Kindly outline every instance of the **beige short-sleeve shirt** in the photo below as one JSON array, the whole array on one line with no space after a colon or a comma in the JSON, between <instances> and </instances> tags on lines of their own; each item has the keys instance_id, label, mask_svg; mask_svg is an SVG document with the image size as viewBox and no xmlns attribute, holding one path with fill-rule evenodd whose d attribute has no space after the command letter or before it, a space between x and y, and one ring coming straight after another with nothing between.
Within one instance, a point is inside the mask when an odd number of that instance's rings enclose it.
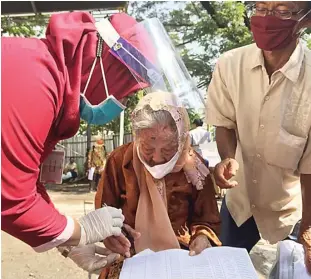
<instances>
[{"instance_id":1,"label":"beige short-sleeve shirt","mask_svg":"<svg viewBox=\"0 0 311 279\"><path fill-rule=\"evenodd\" d=\"M270 82L265 68L262 52L255 44L232 50L221 56L217 64L208 90L207 107L207 123L212 125L235 129L237 133L238 143L236 158L240 165L239 172L235 178L238 182L239 186L227 192L226 201L229 210L237 225L243 224L249 217L254 216L261 236L270 242L274 243L287 237L291 232L295 224L301 217L301 196L300 173L311 174L311 52L299 43L287 63L272 75Z\"/></svg>"}]
</instances>

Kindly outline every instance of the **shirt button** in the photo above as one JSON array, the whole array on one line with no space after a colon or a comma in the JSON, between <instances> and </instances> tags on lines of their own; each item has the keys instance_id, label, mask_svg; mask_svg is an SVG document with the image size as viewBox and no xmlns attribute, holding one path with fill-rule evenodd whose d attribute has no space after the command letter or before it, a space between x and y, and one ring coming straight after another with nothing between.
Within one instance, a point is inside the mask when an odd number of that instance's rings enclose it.
<instances>
[{"instance_id":1,"label":"shirt button","mask_svg":"<svg viewBox=\"0 0 311 279\"><path fill-rule=\"evenodd\" d=\"M262 124L260 126L261 129L264 129L265 126Z\"/></svg>"},{"instance_id":2,"label":"shirt button","mask_svg":"<svg viewBox=\"0 0 311 279\"><path fill-rule=\"evenodd\" d=\"M257 184L257 180L254 179L253 182L255 184Z\"/></svg>"},{"instance_id":3,"label":"shirt button","mask_svg":"<svg viewBox=\"0 0 311 279\"><path fill-rule=\"evenodd\" d=\"M256 154L257 158L261 158L261 155L260 154Z\"/></svg>"},{"instance_id":4,"label":"shirt button","mask_svg":"<svg viewBox=\"0 0 311 279\"><path fill-rule=\"evenodd\" d=\"M264 98L266 102L267 101L270 99L270 98L271 97L267 96Z\"/></svg>"},{"instance_id":5,"label":"shirt button","mask_svg":"<svg viewBox=\"0 0 311 279\"><path fill-rule=\"evenodd\" d=\"M250 206L253 208L257 207L253 204Z\"/></svg>"}]
</instances>

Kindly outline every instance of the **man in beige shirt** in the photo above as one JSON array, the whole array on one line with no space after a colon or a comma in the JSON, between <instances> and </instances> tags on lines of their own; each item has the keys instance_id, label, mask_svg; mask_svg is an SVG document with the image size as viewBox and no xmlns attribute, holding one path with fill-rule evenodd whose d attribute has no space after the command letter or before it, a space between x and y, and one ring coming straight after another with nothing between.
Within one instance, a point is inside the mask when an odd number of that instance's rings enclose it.
<instances>
[{"instance_id":1,"label":"man in beige shirt","mask_svg":"<svg viewBox=\"0 0 311 279\"><path fill-rule=\"evenodd\" d=\"M285 239L291 234L295 225L302 217L300 241L305 245L307 269L311 273L311 53L298 39L298 33L301 29L310 25L310 2L282 2L270 1L268 2L256 2L251 20L252 31L256 43L230 51L221 56L216 66L208 92L207 109L208 123L216 126L216 141L222 161L215 167L215 180L220 187L229 189L221 209L222 224L221 240L224 245L246 248L249 252L261 237L272 243ZM234 181L230 180L234 176Z\"/></svg>"}]
</instances>

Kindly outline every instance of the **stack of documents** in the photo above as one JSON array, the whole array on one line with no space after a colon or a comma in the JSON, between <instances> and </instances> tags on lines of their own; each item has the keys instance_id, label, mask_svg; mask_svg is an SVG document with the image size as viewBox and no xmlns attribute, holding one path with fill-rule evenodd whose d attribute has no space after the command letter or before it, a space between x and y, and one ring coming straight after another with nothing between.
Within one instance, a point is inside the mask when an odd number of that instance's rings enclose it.
<instances>
[{"instance_id":1,"label":"stack of documents","mask_svg":"<svg viewBox=\"0 0 311 279\"><path fill-rule=\"evenodd\" d=\"M189 256L189 251L178 249L167 250L156 253L150 250L146 250L129 259L125 260L119 279L257 279L258 276L247 252L245 249L226 247L212 247L204 250L200 255L194 256Z\"/></svg>"}]
</instances>

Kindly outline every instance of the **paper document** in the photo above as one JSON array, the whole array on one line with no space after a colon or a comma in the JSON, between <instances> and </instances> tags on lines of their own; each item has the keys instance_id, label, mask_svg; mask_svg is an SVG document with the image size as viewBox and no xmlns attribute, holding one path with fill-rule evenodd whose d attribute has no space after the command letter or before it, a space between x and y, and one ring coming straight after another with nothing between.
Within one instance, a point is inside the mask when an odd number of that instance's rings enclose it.
<instances>
[{"instance_id":1,"label":"paper document","mask_svg":"<svg viewBox=\"0 0 311 279\"><path fill-rule=\"evenodd\" d=\"M147 254L138 255L129 259L125 260L120 276L120 279L257 279L258 276L247 252L245 249L226 247L215 247L204 250L200 255L189 257L189 251L178 249L167 250L151 254L149 249Z\"/></svg>"},{"instance_id":2,"label":"paper document","mask_svg":"<svg viewBox=\"0 0 311 279\"><path fill-rule=\"evenodd\" d=\"M276 265L268 278L273 279L311 279L311 276L307 272L304 259L304 253L303 246L300 244L290 240L280 241L278 245L277 260Z\"/></svg>"},{"instance_id":3,"label":"paper document","mask_svg":"<svg viewBox=\"0 0 311 279\"><path fill-rule=\"evenodd\" d=\"M40 182L45 183L50 183L61 184L62 182L62 177L64 166L64 162L65 154L64 150L53 150L41 165L40 176Z\"/></svg>"},{"instance_id":4,"label":"paper document","mask_svg":"<svg viewBox=\"0 0 311 279\"><path fill-rule=\"evenodd\" d=\"M93 179L94 174L95 170L95 167L91 167L89 170L88 175L88 180L92 181Z\"/></svg>"}]
</instances>

